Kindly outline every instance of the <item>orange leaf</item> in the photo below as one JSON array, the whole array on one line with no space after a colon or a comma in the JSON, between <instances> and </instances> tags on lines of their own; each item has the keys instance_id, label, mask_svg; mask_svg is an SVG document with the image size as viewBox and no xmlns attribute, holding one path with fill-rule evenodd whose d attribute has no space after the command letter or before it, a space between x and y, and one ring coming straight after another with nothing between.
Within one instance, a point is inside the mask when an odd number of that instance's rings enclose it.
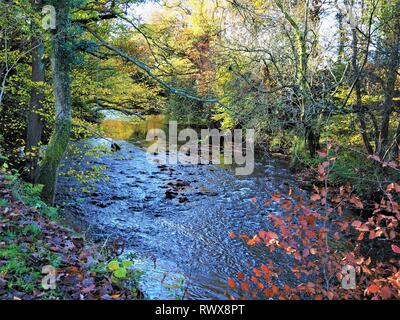
<instances>
[{"instance_id":1,"label":"orange leaf","mask_svg":"<svg viewBox=\"0 0 400 320\"><path fill-rule=\"evenodd\" d=\"M237 275L239 280L243 280L244 278L244 274L242 272L238 272Z\"/></svg>"},{"instance_id":2,"label":"orange leaf","mask_svg":"<svg viewBox=\"0 0 400 320\"><path fill-rule=\"evenodd\" d=\"M241 285L242 290L246 292L250 291L249 290L249 283L247 280L245 283L244 281Z\"/></svg>"},{"instance_id":3,"label":"orange leaf","mask_svg":"<svg viewBox=\"0 0 400 320\"><path fill-rule=\"evenodd\" d=\"M263 264L261 266L261 270L266 273L271 273L271 272L267 266Z\"/></svg>"},{"instance_id":4,"label":"orange leaf","mask_svg":"<svg viewBox=\"0 0 400 320\"><path fill-rule=\"evenodd\" d=\"M230 238L232 238L232 239L236 237L236 234L232 231L230 231L229 234Z\"/></svg>"},{"instance_id":5,"label":"orange leaf","mask_svg":"<svg viewBox=\"0 0 400 320\"><path fill-rule=\"evenodd\" d=\"M261 277L262 274L261 273L259 269L255 268L254 267L253 271L257 277Z\"/></svg>"},{"instance_id":6,"label":"orange leaf","mask_svg":"<svg viewBox=\"0 0 400 320\"><path fill-rule=\"evenodd\" d=\"M264 295L268 298L272 298L274 295L273 291L271 290L273 289L268 288L264 290Z\"/></svg>"},{"instance_id":7,"label":"orange leaf","mask_svg":"<svg viewBox=\"0 0 400 320\"><path fill-rule=\"evenodd\" d=\"M272 284L271 287L272 290L274 294L278 294L279 293L279 289L276 285Z\"/></svg>"},{"instance_id":8,"label":"orange leaf","mask_svg":"<svg viewBox=\"0 0 400 320\"><path fill-rule=\"evenodd\" d=\"M254 245L260 241L258 237L259 236L254 236L252 239L248 240L247 245L252 245L250 246Z\"/></svg>"},{"instance_id":9,"label":"orange leaf","mask_svg":"<svg viewBox=\"0 0 400 320\"><path fill-rule=\"evenodd\" d=\"M235 288L236 286L234 279L230 278L228 280L228 286L231 288Z\"/></svg>"},{"instance_id":10,"label":"orange leaf","mask_svg":"<svg viewBox=\"0 0 400 320\"><path fill-rule=\"evenodd\" d=\"M373 285L370 285L367 289L368 292L374 294L378 293L379 291L379 287L375 284L371 284Z\"/></svg>"},{"instance_id":11,"label":"orange leaf","mask_svg":"<svg viewBox=\"0 0 400 320\"><path fill-rule=\"evenodd\" d=\"M250 200L254 203L258 202L257 201L257 198L255 197L254 197Z\"/></svg>"}]
</instances>

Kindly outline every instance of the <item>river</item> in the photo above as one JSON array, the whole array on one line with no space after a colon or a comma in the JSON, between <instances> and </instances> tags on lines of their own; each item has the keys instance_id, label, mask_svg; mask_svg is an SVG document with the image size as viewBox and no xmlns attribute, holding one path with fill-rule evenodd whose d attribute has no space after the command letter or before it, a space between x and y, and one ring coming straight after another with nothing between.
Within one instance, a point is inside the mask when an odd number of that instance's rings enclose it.
<instances>
[{"instance_id":1,"label":"river","mask_svg":"<svg viewBox=\"0 0 400 320\"><path fill-rule=\"evenodd\" d=\"M273 230L266 216L271 213L282 215L282 209L274 205L265 206L263 202L277 192L285 193L294 182L285 162L265 157L257 160L254 173L250 176L236 176L232 167L208 165L171 165L165 166L147 160L145 136L149 129L162 128L164 124L161 117L153 116L144 121L134 123L119 119L106 119L102 126L106 136L118 142L122 149L114 153L105 153L100 156L82 155L76 152L103 143L110 147L111 142L95 138L73 143L75 152L70 151L62 166L56 202L70 221L81 226L90 237L96 240L123 238L125 245L125 251L136 254L136 266L145 272L142 278L142 289L148 299L226 299L231 292L227 285L227 279L239 271L246 272L272 258L276 264L289 268L288 258L284 256L272 256L268 251L247 246L242 240L229 238L231 230L237 234L254 234L261 230ZM81 192L83 182L66 173L80 169L87 172L89 166L98 166L108 176Z\"/></svg>"}]
</instances>

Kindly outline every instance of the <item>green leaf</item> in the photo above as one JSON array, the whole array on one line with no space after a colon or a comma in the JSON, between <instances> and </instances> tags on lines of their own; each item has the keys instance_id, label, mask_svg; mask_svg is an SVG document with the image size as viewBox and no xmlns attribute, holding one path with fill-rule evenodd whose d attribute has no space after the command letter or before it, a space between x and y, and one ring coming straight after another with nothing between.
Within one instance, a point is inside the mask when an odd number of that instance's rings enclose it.
<instances>
[{"instance_id":1,"label":"green leaf","mask_svg":"<svg viewBox=\"0 0 400 320\"><path fill-rule=\"evenodd\" d=\"M122 262L122 266L125 268L129 268L133 266L133 262L129 260L123 260Z\"/></svg>"},{"instance_id":2,"label":"green leaf","mask_svg":"<svg viewBox=\"0 0 400 320\"><path fill-rule=\"evenodd\" d=\"M119 269L120 265L119 267L119 262L115 260L113 260L109 262L107 266L110 271L114 271Z\"/></svg>"},{"instance_id":3,"label":"green leaf","mask_svg":"<svg viewBox=\"0 0 400 320\"><path fill-rule=\"evenodd\" d=\"M125 279L127 274L127 270L124 268L120 268L115 271L114 272L113 274L116 278L121 279Z\"/></svg>"}]
</instances>

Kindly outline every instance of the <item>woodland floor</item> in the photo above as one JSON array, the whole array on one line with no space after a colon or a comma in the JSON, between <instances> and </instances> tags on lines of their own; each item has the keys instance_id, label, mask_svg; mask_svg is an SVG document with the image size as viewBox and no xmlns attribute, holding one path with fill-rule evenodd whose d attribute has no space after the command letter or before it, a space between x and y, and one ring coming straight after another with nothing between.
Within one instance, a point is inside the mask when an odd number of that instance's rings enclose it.
<instances>
[{"instance_id":1,"label":"woodland floor","mask_svg":"<svg viewBox=\"0 0 400 320\"><path fill-rule=\"evenodd\" d=\"M63 299L136 299L142 295L134 285L129 286L115 283L110 272L107 268L107 259L104 254L100 254L98 247L88 247L83 237L64 227L53 219L47 216L45 204L40 204L35 207L28 206L20 196L15 194L15 182L0 175L0 300ZM56 267L56 288L51 290L45 290L42 285L42 279L47 275L42 273L42 268L49 265Z\"/></svg>"}]
</instances>

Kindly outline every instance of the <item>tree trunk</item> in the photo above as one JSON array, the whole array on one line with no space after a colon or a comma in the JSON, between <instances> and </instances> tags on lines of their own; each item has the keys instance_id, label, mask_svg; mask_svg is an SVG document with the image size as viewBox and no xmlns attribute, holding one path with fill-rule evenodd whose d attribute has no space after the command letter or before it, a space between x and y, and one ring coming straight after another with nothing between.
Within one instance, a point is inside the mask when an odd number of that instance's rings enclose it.
<instances>
[{"instance_id":1,"label":"tree trunk","mask_svg":"<svg viewBox=\"0 0 400 320\"><path fill-rule=\"evenodd\" d=\"M355 111L359 122L360 127L360 131L363 141L365 147L369 155L373 154L373 149L370 142L367 131L367 128L364 111L362 105L362 96L360 76L360 71L357 63L358 51L359 53L358 46L358 41L357 30L353 28L352 33L352 64L353 76L355 83L356 102L354 106Z\"/></svg>"},{"instance_id":2,"label":"tree trunk","mask_svg":"<svg viewBox=\"0 0 400 320\"><path fill-rule=\"evenodd\" d=\"M395 88L397 76L397 71L400 65L399 61L400 57L399 55L400 45L400 22L394 32L397 33L395 40L390 49L390 53L388 58L387 77L384 95L383 113L381 130L380 131L380 144L378 152L383 159L390 155L390 149L392 145L389 140L389 135L390 119L393 112L393 99L395 95Z\"/></svg>"},{"instance_id":3,"label":"tree trunk","mask_svg":"<svg viewBox=\"0 0 400 320\"><path fill-rule=\"evenodd\" d=\"M314 158L318 150L321 149L320 140L320 135L318 131L311 127L306 127L305 132L306 146L308 150L311 157Z\"/></svg>"},{"instance_id":4,"label":"tree trunk","mask_svg":"<svg viewBox=\"0 0 400 320\"><path fill-rule=\"evenodd\" d=\"M339 10L337 14L337 18L339 27L339 40L338 59L339 63L343 63L343 62L345 55L345 51L346 35L344 27L343 19L343 15L341 11Z\"/></svg>"},{"instance_id":5,"label":"tree trunk","mask_svg":"<svg viewBox=\"0 0 400 320\"><path fill-rule=\"evenodd\" d=\"M396 133L395 142L392 153L392 159L398 159L400 155L400 122L399 122Z\"/></svg>"},{"instance_id":6,"label":"tree trunk","mask_svg":"<svg viewBox=\"0 0 400 320\"><path fill-rule=\"evenodd\" d=\"M42 138L43 126L43 120L41 115L43 108L44 93L42 88L33 87L31 91L30 102L30 109L28 114L27 129L26 152L30 154L29 160L26 166L28 170L28 179L31 183L35 183L35 177L37 176L39 144ZM32 83L43 83L45 80L45 67L43 59L44 49L43 41L38 37L32 37L32 45L34 48L32 51Z\"/></svg>"},{"instance_id":7,"label":"tree trunk","mask_svg":"<svg viewBox=\"0 0 400 320\"><path fill-rule=\"evenodd\" d=\"M57 28L54 32L52 42L52 66L53 86L55 98L56 114L56 126L46 150L44 158L41 165L38 182L44 185L42 196L45 201L50 204L54 204L56 188L58 168L68 144L72 125L71 106L70 83L70 73L71 57L68 49L69 9L68 0L56 1L57 23Z\"/></svg>"}]
</instances>

